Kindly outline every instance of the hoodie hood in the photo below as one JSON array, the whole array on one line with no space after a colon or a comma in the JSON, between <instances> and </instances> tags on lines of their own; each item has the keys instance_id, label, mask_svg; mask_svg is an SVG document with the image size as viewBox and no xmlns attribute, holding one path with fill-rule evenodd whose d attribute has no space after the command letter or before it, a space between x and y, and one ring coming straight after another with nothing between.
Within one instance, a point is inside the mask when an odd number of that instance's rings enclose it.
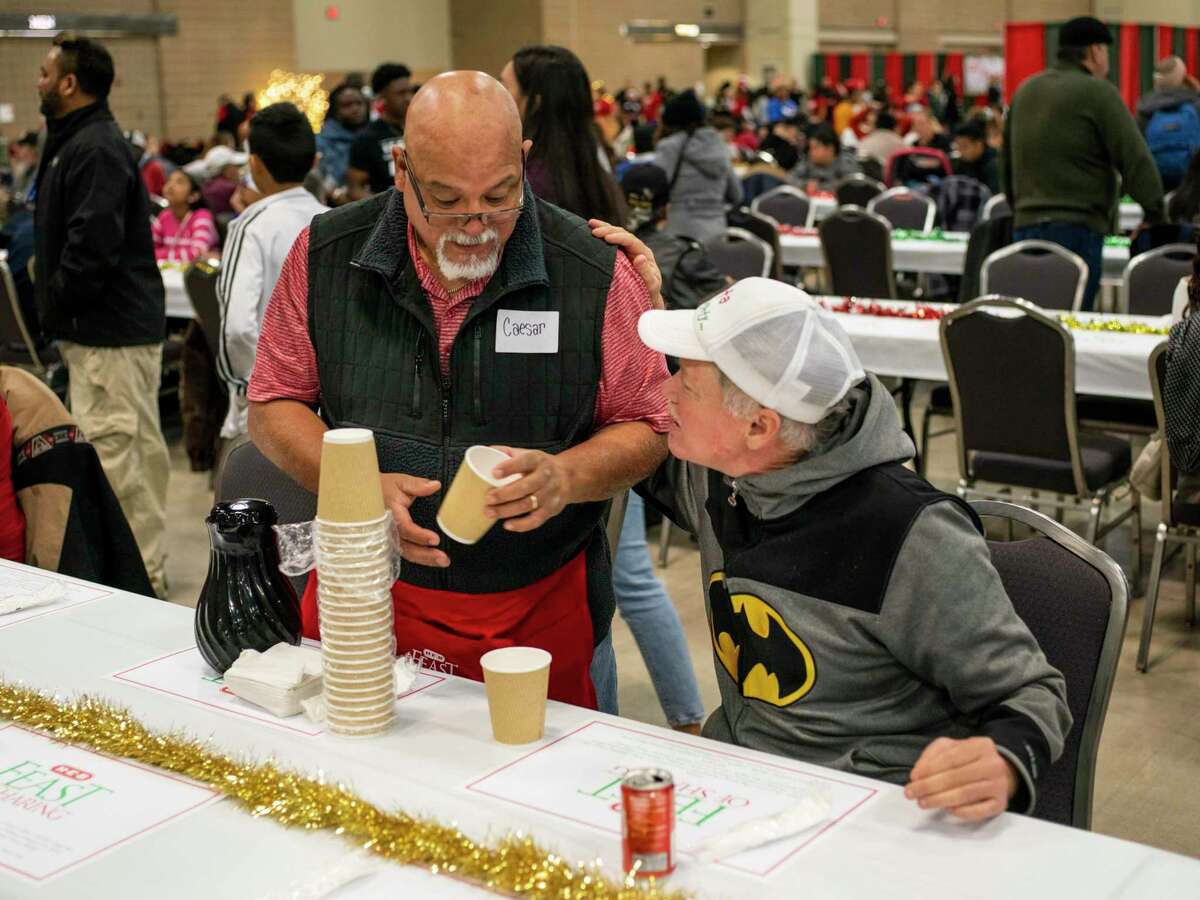
<instances>
[{"instance_id":1,"label":"hoodie hood","mask_svg":"<svg viewBox=\"0 0 1200 900\"><path fill-rule=\"evenodd\" d=\"M827 443L787 468L725 481L736 488L737 495L756 518L763 520L775 519L792 513L813 496L829 489L859 471L889 462L904 462L915 455L914 444L902 429L891 394L873 374L864 379L846 395L852 406L842 429Z\"/></svg>"},{"instance_id":2,"label":"hoodie hood","mask_svg":"<svg viewBox=\"0 0 1200 900\"><path fill-rule=\"evenodd\" d=\"M730 160L729 150L722 136L713 128L705 126L695 130L689 141L685 132L675 134L665 140L677 142L680 147L687 141L683 157L693 166L712 179L723 179Z\"/></svg>"},{"instance_id":3,"label":"hoodie hood","mask_svg":"<svg viewBox=\"0 0 1200 900\"><path fill-rule=\"evenodd\" d=\"M1149 116L1156 112L1174 107L1184 103L1200 103L1200 95L1189 88L1181 86L1156 90L1138 99L1136 106L1137 113Z\"/></svg>"}]
</instances>

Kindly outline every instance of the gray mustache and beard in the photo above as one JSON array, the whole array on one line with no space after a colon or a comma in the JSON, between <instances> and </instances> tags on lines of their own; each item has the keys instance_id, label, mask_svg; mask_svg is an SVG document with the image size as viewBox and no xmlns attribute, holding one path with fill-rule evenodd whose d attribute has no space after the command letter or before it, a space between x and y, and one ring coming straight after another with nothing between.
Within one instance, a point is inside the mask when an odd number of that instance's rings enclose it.
<instances>
[{"instance_id":1,"label":"gray mustache and beard","mask_svg":"<svg viewBox=\"0 0 1200 900\"><path fill-rule=\"evenodd\" d=\"M463 232L454 231L448 232L439 237L436 247L437 264L442 274L446 279L472 281L490 277L498 267L501 249L498 239L498 232L489 226L477 235L470 235ZM446 246L449 242L466 248L492 244L491 253L461 262L450 259L446 253Z\"/></svg>"}]
</instances>

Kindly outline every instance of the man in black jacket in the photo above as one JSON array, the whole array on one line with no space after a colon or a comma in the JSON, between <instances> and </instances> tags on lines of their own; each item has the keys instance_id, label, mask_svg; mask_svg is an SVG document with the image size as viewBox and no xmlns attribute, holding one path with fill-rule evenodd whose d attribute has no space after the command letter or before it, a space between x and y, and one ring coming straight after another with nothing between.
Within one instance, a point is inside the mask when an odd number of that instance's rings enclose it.
<instances>
[{"instance_id":1,"label":"man in black jacket","mask_svg":"<svg viewBox=\"0 0 1200 900\"><path fill-rule=\"evenodd\" d=\"M95 449L136 538L156 593L166 598L163 538L169 459L159 420L157 403L165 327L164 292L154 257L148 200L135 163L106 102L114 77L113 59L102 45L89 39L60 34L42 64L38 88L49 133L35 184L36 286L41 322L47 337L56 338L69 373L71 411Z\"/></svg>"}]
</instances>

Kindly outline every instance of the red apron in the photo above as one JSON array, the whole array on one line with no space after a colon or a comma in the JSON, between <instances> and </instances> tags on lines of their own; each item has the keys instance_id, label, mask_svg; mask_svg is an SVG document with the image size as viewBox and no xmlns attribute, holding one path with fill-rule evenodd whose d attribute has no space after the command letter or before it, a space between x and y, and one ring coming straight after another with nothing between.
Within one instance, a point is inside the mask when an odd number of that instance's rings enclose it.
<instances>
[{"instance_id":1,"label":"red apron","mask_svg":"<svg viewBox=\"0 0 1200 900\"><path fill-rule=\"evenodd\" d=\"M591 621L587 601L586 550L551 575L522 589L489 594L469 594L420 588L399 580L392 587L397 654L415 653L427 668L482 681L479 657L493 649L511 646L534 646L552 653L549 687L549 698L595 710L596 698L590 674L593 647ZM303 635L319 640L316 570L311 573L302 600Z\"/></svg>"}]
</instances>

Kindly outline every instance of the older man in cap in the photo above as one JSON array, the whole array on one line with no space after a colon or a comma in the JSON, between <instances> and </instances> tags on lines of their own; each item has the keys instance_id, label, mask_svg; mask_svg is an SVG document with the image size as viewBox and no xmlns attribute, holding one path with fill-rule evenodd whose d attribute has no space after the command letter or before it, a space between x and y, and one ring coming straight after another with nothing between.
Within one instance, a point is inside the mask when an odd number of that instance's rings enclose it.
<instances>
[{"instance_id":1,"label":"older man in cap","mask_svg":"<svg viewBox=\"0 0 1200 900\"><path fill-rule=\"evenodd\" d=\"M585 222L532 196L523 174L527 151L516 105L501 83L480 72L451 72L432 79L419 91L406 116L406 148L394 147L396 188L315 218L293 245L266 313L248 394L250 434L267 456L311 491L317 487L323 433L328 426L362 426L375 431L385 499L397 522L405 568L393 591L398 648L434 660L449 672L479 678L479 655L495 647L526 643L551 651L550 696L615 712L615 671L609 628L614 606L604 525L605 501L651 473L665 457L664 360L636 339L636 319L651 304L646 288L630 260L591 236ZM467 449L476 443L518 448L493 474L520 477L489 495L489 512L498 525L474 545L459 544L440 534L434 514ZM314 583L303 600L305 627L316 630Z\"/></svg>"},{"instance_id":2,"label":"older man in cap","mask_svg":"<svg viewBox=\"0 0 1200 900\"><path fill-rule=\"evenodd\" d=\"M710 737L899 783L925 809L945 809L962 819L984 819L1007 809L1032 810L1038 776L1061 752L1070 721L1063 681L1015 613L989 557L979 519L969 505L937 490L902 464L914 454L886 388L863 370L841 326L800 290L770 279L745 279L693 311L653 311L641 316L639 334L647 345L682 361L666 390L672 424L667 436L673 458L644 489L680 524L698 535L721 703L703 727Z\"/></svg>"},{"instance_id":3,"label":"older man in cap","mask_svg":"<svg viewBox=\"0 0 1200 900\"><path fill-rule=\"evenodd\" d=\"M1100 283L1104 237L1114 222L1117 203L1122 190L1143 206L1146 224L1155 224L1163 219L1163 185L1146 143L1115 86L1107 80L1111 35L1106 25L1086 15L1066 22L1060 30L1057 61L1053 67L1025 81L1015 94L1005 124L1001 182L1014 213L1014 240L1044 239L1079 254L1089 269L1082 308L1091 310Z\"/></svg>"}]
</instances>

